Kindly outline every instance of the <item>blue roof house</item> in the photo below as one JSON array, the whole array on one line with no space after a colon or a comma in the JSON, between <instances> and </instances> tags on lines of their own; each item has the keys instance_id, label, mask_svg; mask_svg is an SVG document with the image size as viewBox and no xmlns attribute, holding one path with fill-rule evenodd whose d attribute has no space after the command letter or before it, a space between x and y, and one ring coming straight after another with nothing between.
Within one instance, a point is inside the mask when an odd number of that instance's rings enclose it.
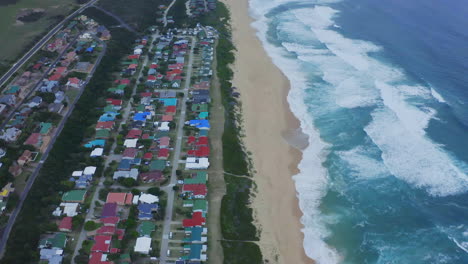
<instances>
[{"instance_id":1,"label":"blue roof house","mask_svg":"<svg viewBox=\"0 0 468 264\"><path fill-rule=\"evenodd\" d=\"M138 219L141 220L151 220L153 217L153 212L156 212L158 208L158 205L156 204L150 204L142 203L138 205L139 214L138 215Z\"/></svg>"},{"instance_id":2,"label":"blue roof house","mask_svg":"<svg viewBox=\"0 0 468 264\"><path fill-rule=\"evenodd\" d=\"M104 147L105 143L105 140L103 139L98 139L91 141L83 146L87 148L92 148L97 146Z\"/></svg>"}]
</instances>

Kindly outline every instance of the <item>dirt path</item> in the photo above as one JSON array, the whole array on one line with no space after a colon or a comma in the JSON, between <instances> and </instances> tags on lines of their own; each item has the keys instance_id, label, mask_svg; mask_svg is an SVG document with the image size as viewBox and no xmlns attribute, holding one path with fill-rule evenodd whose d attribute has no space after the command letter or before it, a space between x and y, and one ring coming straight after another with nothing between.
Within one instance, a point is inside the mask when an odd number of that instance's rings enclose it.
<instances>
[{"instance_id":1,"label":"dirt path","mask_svg":"<svg viewBox=\"0 0 468 264\"><path fill-rule=\"evenodd\" d=\"M210 157L210 169L208 170L209 178L208 184L209 192L208 199L209 209L207 223L208 221L208 239L209 243L208 250L208 263L219 264L223 263L223 251L220 240L223 240L220 222L220 213L222 199L226 192L223 171L223 161L222 136L224 129L224 109L222 102L219 81L216 75L213 77L211 93L212 103L210 122L212 126L209 135L211 142L212 153ZM212 68L216 70L216 59Z\"/></svg>"}]
</instances>

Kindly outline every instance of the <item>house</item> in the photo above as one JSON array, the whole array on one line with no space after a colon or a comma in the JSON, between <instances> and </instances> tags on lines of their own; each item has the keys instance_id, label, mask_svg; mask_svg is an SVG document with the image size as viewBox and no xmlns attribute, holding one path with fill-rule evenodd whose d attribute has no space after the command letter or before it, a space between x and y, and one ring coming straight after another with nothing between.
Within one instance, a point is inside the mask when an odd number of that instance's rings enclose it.
<instances>
[{"instance_id":1,"label":"house","mask_svg":"<svg viewBox=\"0 0 468 264\"><path fill-rule=\"evenodd\" d=\"M153 204L142 203L138 205L139 214L138 215L138 219L141 220L151 220L153 217L153 213L157 211L159 205Z\"/></svg>"},{"instance_id":2,"label":"house","mask_svg":"<svg viewBox=\"0 0 468 264\"><path fill-rule=\"evenodd\" d=\"M52 123L49 123L41 122L39 126L40 126L40 132L38 132L42 135L48 135L51 130L52 126Z\"/></svg>"},{"instance_id":3,"label":"house","mask_svg":"<svg viewBox=\"0 0 468 264\"><path fill-rule=\"evenodd\" d=\"M143 132L139 129L131 129L126 136L127 139L137 139L141 137L142 133Z\"/></svg>"},{"instance_id":4,"label":"house","mask_svg":"<svg viewBox=\"0 0 468 264\"><path fill-rule=\"evenodd\" d=\"M19 175L23 172L22 166L16 163L15 163L9 167L8 171L15 177Z\"/></svg>"},{"instance_id":5,"label":"house","mask_svg":"<svg viewBox=\"0 0 468 264\"><path fill-rule=\"evenodd\" d=\"M44 80L41 87L38 89L42 92L53 92L56 87L58 87L59 83L57 80Z\"/></svg>"},{"instance_id":6,"label":"house","mask_svg":"<svg viewBox=\"0 0 468 264\"><path fill-rule=\"evenodd\" d=\"M185 166L186 170L195 169L208 169L208 168L210 164L208 158L204 158L188 157L186 160Z\"/></svg>"},{"instance_id":7,"label":"house","mask_svg":"<svg viewBox=\"0 0 468 264\"><path fill-rule=\"evenodd\" d=\"M134 148L126 148L122 154L122 159L135 159L138 153L138 149Z\"/></svg>"},{"instance_id":8,"label":"house","mask_svg":"<svg viewBox=\"0 0 468 264\"><path fill-rule=\"evenodd\" d=\"M107 258L108 255L103 253L104 252L93 252L90 254L90 258L88 264L114 264L114 262L112 261L108 261Z\"/></svg>"},{"instance_id":9,"label":"house","mask_svg":"<svg viewBox=\"0 0 468 264\"><path fill-rule=\"evenodd\" d=\"M62 195L62 200L63 202L78 203L82 203L84 202L87 191L85 190L72 190L67 192Z\"/></svg>"},{"instance_id":10,"label":"house","mask_svg":"<svg viewBox=\"0 0 468 264\"><path fill-rule=\"evenodd\" d=\"M207 232L207 228L199 227L201 226L195 226L197 227L187 228L186 233L187 235L188 233L189 237L184 239L184 242L194 243L201 244L207 242L207 236L206 238Z\"/></svg>"},{"instance_id":11,"label":"house","mask_svg":"<svg viewBox=\"0 0 468 264\"><path fill-rule=\"evenodd\" d=\"M150 221L142 221L138 227L137 230L140 236L143 237L151 237L152 232L155 231L156 227L155 223L154 223Z\"/></svg>"},{"instance_id":12,"label":"house","mask_svg":"<svg viewBox=\"0 0 468 264\"><path fill-rule=\"evenodd\" d=\"M152 160L153 156L153 153L149 152L148 152L144 154L143 157L144 160Z\"/></svg>"},{"instance_id":13,"label":"house","mask_svg":"<svg viewBox=\"0 0 468 264\"><path fill-rule=\"evenodd\" d=\"M161 171L148 171L150 172L141 173L140 176L140 180L141 180L146 183L153 182L161 182L166 179L165 178L162 173Z\"/></svg>"},{"instance_id":14,"label":"house","mask_svg":"<svg viewBox=\"0 0 468 264\"><path fill-rule=\"evenodd\" d=\"M3 201L7 198L8 198L11 193L14 192L15 188L13 187L13 183L10 182L4 186L0 192L0 200L4 200Z\"/></svg>"},{"instance_id":15,"label":"house","mask_svg":"<svg viewBox=\"0 0 468 264\"><path fill-rule=\"evenodd\" d=\"M121 107L122 105L122 100L109 98L107 100L106 98L106 103L110 104L114 106Z\"/></svg>"},{"instance_id":16,"label":"house","mask_svg":"<svg viewBox=\"0 0 468 264\"><path fill-rule=\"evenodd\" d=\"M116 203L119 205L130 205L132 204L133 194L131 193L109 193L107 196L106 203Z\"/></svg>"},{"instance_id":17,"label":"house","mask_svg":"<svg viewBox=\"0 0 468 264\"><path fill-rule=\"evenodd\" d=\"M109 138L110 134L110 131L105 129L101 129L96 131L95 138L100 139L105 139Z\"/></svg>"},{"instance_id":18,"label":"house","mask_svg":"<svg viewBox=\"0 0 468 264\"><path fill-rule=\"evenodd\" d=\"M152 204L157 203L159 202L159 198L156 196L151 194L143 193L139 196L139 201L142 203Z\"/></svg>"},{"instance_id":19,"label":"house","mask_svg":"<svg viewBox=\"0 0 468 264\"><path fill-rule=\"evenodd\" d=\"M104 149L102 148L96 148L91 152L90 157L101 157L103 155Z\"/></svg>"},{"instance_id":20,"label":"house","mask_svg":"<svg viewBox=\"0 0 468 264\"><path fill-rule=\"evenodd\" d=\"M122 171L130 171L132 163L132 160L130 159L122 159L119 164L117 170Z\"/></svg>"},{"instance_id":21,"label":"house","mask_svg":"<svg viewBox=\"0 0 468 264\"><path fill-rule=\"evenodd\" d=\"M201 130L208 130L210 129L210 125L209 120L202 119L200 120L191 120L187 122L186 121L186 125L188 123L190 126L195 127Z\"/></svg>"},{"instance_id":22,"label":"house","mask_svg":"<svg viewBox=\"0 0 468 264\"><path fill-rule=\"evenodd\" d=\"M105 203L103 206L102 212L101 215L101 219L109 217L116 217L117 215L117 204L115 203Z\"/></svg>"},{"instance_id":23,"label":"house","mask_svg":"<svg viewBox=\"0 0 468 264\"><path fill-rule=\"evenodd\" d=\"M0 96L0 103L11 106L14 106L16 103L16 97L17 96L9 94L11 95L4 95Z\"/></svg>"},{"instance_id":24,"label":"house","mask_svg":"<svg viewBox=\"0 0 468 264\"><path fill-rule=\"evenodd\" d=\"M93 166L88 166L84 168L83 173L85 175L94 175L97 169L97 167Z\"/></svg>"},{"instance_id":25,"label":"house","mask_svg":"<svg viewBox=\"0 0 468 264\"><path fill-rule=\"evenodd\" d=\"M101 218L100 220L102 224L103 223L104 226L115 226L119 223L120 219L119 217L109 217L105 218Z\"/></svg>"},{"instance_id":26,"label":"house","mask_svg":"<svg viewBox=\"0 0 468 264\"><path fill-rule=\"evenodd\" d=\"M202 171L194 174L193 177L185 179L184 180L184 184L206 184L207 180L207 173L206 171Z\"/></svg>"},{"instance_id":27,"label":"house","mask_svg":"<svg viewBox=\"0 0 468 264\"><path fill-rule=\"evenodd\" d=\"M157 158L161 160L166 160L168 159L170 154L169 149L165 148L163 148L158 151L158 153Z\"/></svg>"},{"instance_id":28,"label":"house","mask_svg":"<svg viewBox=\"0 0 468 264\"><path fill-rule=\"evenodd\" d=\"M124 146L128 148L134 148L138 145L137 144L138 139L126 139L124 142Z\"/></svg>"},{"instance_id":29,"label":"house","mask_svg":"<svg viewBox=\"0 0 468 264\"><path fill-rule=\"evenodd\" d=\"M135 180L137 180L139 173L138 169L134 168L129 171L118 171L114 172L113 177L114 180L118 180L120 178L131 178Z\"/></svg>"},{"instance_id":30,"label":"house","mask_svg":"<svg viewBox=\"0 0 468 264\"><path fill-rule=\"evenodd\" d=\"M149 237L138 237L134 248L134 252L137 252L143 254L149 254L149 251L152 249L151 246L152 239Z\"/></svg>"},{"instance_id":31,"label":"house","mask_svg":"<svg viewBox=\"0 0 468 264\"><path fill-rule=\"evenodd\" d=\"M71 78L69 78L66 84L66 85L68 88L72 88L79 89L81 86L83 82L79 79L75 77Z\"/></svg>"},{"instance_id":32,"label":"house","mask_svg":"<svg viewBox=\"0 0 468 264\"><path fill-rule=\"evenodd\" d=\"M105 142L107 142L103 139L97 139L92 141L91 141L84 145L84 147L89 148L99 147L103 147L105 146Z\"/></svg>"},{"instance_id":33,"label":"house","mask_svg":"<svg viewBox=\"0 0 468 264\"><path fill-rule=\"evenodd\" d=\"M52 103L48 105L48 111L50 112L57 113L61 113L64 107L64 104L60 103Z\"/></svg>"},{"instance_id":34,"label":"house","mask_svg":"<svg viewBox=\"0 0 468 264\"><path fill-rule=\"evenodd\" d=\"M54 249L42 248L40 251L40 260L45 261L50 264L61 264L63 260L63 254L64 250L62 249Z\"/></svg>"},{"instance_id":35,"label":"house","mask_svg":"<svg viewBox=\"0 0 468 264\"><path fill-rule=\"evenodd\" d=\"M64 249L66 245L67 239L66 235L63 233L58 232L48 236L44 238L39 241L39 248L41 249L45 248L50 249Z\"/></svg>"},{"instance_id":36,"label":"house","mask_svg":"<svg viewBox=\"0 0 468 264\"><path fill-rule=\"evenodd\" d=\"M58 217L63 215L67 216L72 217L76 216L78 214L79 204L80 203L60 203L59 205L53 213L53 215Z\"/></svg>"},{"instance_id":37,"label":"house","mask_svg":"<svg viewBox=\"0 0 468 264\"><path fill-rule=\"evenodd\" d=\"M65 232L71 232L72 230L72 217L66 216L61 220L59 225L58 227L60 231Z\"/></svg>"},{"instance_id":38,"label":"house","mask_svg":"<svg viewBox=\"0 0 468 264\"><path fill-rule=\"evenodd\" d=\"M43 101L41 97L37 96L36 96L34 97L33 97L27 105L31 108L39 106L42 102Z\"/></svg>"},{"instance_id":39,"label":"house","mask_svg":"<svg viewBox=\"0 0 468 264\"><path fill-rule=\"evenodd\" d=\"M182 190L183 193L186 193L195 198L203 199L206 197L207 193L207 188L205 184L184 184Z\"/></svg>"},{"instance_id":40,"label":"house","mask_svg":"<svg viewBox=\"0 0 468 264\"><path fill-rule=\"evenodd\" d=\"M110 130L114 128L114 126L115 122L113 121L107 121L103 122L98 122L96 126L96 129L108 129Z\"/></svg>"},{"instance_id":41,"label":"house","mask_svg":"<svg viewBox=\"0 0 468 264\"><path fill-rule=\"evenodd\" d=\"M162 160L152 160L150 164L150 171L163 171L165 169L166 165L166 161Z\"/></svg>"},{"instance_id":42,"label":"house","mask_svg":"<svg viewBox=\"0 0 468 264\"><path fill-rule=\"evenodd\" d=\"M192 216L192 218L186 219L183 220L182 224L184 228L199 227L204 226L206 222L206 219L203 217L201 212L194 212Z\"/></svg>"},{"instance_id":43,"label":"house","mask_svg":"<svg viewBox=\"0 0 468 264\"><path fill-rule=\"evenodd\" d=\"M168 136L164 137L161 137L159 140L159 147L162 148L168 148L170 144L170 137L166 137Z\"/></svg>"},{"instance_id":44,"label":"house","mask_svg":"<svg viewBox=\"0 0 468 264\"><path fill-rule=\"evenodd\" d=\"M109 252L111 244L112 236L106 235L96 235L94 238L95 244L92 246L91 251L94 252Z\"/></svg>"},{"instance_id":45,"label":"house","mask_svg":"<svg viewBox=\"0 0 468 264\"><path fill-rule=\"evenodd\" d=\"M17 163L21 166L23 166L28 163L32 161L33 161L36 156L35 154L28 150L25 150L22 155L18 158Z\"/></svg>"}]
</instances>

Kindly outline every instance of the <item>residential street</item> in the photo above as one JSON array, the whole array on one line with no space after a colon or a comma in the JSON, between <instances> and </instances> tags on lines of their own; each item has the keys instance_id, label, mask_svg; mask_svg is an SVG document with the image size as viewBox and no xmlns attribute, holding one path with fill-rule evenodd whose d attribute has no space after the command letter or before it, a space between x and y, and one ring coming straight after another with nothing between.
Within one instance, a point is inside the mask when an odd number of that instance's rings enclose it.
<instances>
[{"instance_id":1,"label":"residential street","mask_svg":"<svg viewBox=\"0 0 468 264\"><path fill-rule=\"evenodd\" d=\"M184 96L181 103L181 112L177 126L177 137L172 164L172 168L170 182L169 184L161 188L161 189L167 193L168 197L163 228L163 235L161 243L160 259L160 263L166 263L168 257L167 252L169 241L169 236L172 219L175 195L173 188L177 182L177 177L176 172L178 168L180 157L183 136L184 134L184 126L187 108L186 103L188 96L188 91L190 87L190 82L192 74L193 58L193 54L195 43L195 38L192 37L187 73L185 78L186 82L183 90Z\"/></svg>"},{"instance_id":2,"label":"residential street","mask_svg":"<svg viewBox=\"0 0 468 264\"><path fill-rule=\"evenodd\" d=\"M107 46L105 42L101 42L103 43L103 48L92 70L82 86L78 95L70 106L67 112L61 121L57 129L55 134L52 138L50 143L43 155L38 165L32 174L29 178L24 190L21 194L20 198L17 205L13 211L10 216L7 224L3 231L2 236L0 242L0 258L3 257L4 252L6 244L12 228L21 209L24 202L35 180L39 173L42 166L53 146L57 138L60 134L63 128L74 109L77 102L86 88L86 86L92 77L96 69L100 63L103 57L106 52Z\"/></svg>"},{"instance_id":3,"label":"residential street","mask_svg":"<svg viewBox=\"0 0 468 264\"><path fill-rule=\"evenodd\" d=\"M123 123L128 120L133 100L133 97L136 93L137 87L140 77L143 77L143 73L144 67L148 62L148 56L146 56L139 73L137 77L137 82L134 86L132 91L132 95L126 107L123 109L122 120L124 120L119 127L118 131L120 131ZM101 177L99 181L98 185L94 193L89 210L85 217L85 222L94 218L95 202L99 200L99 192L104 186L105 177ZM83 242L86 238L86 232L83 227L77 240L75 249L73 254L71 263L75 264L74 258L78 255L78 252ZM113 154L116 145L115 141L110 150L110 155L107 157L103 171L106 169L113 160L119 161L121 159L121 155ZM153 43L159 35L158 31L152 35L150 50L153 48Z\"/></svg>"}]
</instances>

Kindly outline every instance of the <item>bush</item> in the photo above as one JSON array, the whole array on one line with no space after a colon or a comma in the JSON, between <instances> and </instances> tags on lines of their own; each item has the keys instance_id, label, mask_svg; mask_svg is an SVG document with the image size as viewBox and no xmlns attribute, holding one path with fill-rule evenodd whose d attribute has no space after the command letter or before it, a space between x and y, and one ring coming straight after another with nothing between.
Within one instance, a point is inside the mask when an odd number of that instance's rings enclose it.
<instances>
[{"instance_id":1,"label":"bush","mask_svg":"<svg viewBox=\"0 0 468 264\"><path fill-rule=\"evenodd\" d=\"M92 221L87 221L84 226L84 229L87 231L91 231L96 230L99 226L96 222Z\"/></svg>"}]
</instances>

